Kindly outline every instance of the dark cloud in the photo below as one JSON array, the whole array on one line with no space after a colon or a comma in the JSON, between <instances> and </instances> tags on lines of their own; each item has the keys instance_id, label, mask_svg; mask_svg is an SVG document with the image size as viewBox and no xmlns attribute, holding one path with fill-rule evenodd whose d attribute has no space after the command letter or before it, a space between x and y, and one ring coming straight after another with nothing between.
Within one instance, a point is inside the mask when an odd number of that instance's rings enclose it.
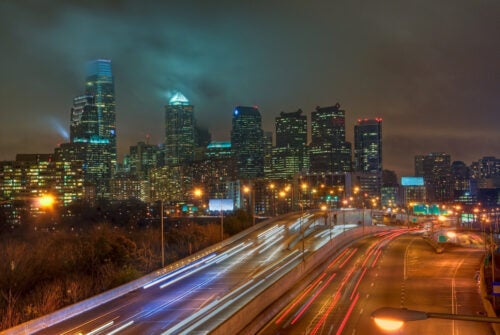
<instances>
[{"instance_id":1,"label":"dark cloud","mask_svg":"<svg viewBox=\"0 0 500 335\"><path fill-rule=\"evenodd\" d=\"M72 98L83 91L85 62L94 58L112 58L116 84L119 151L124 154L132 144L150 134L152 143L163 141L163 113L168 91L181 90L195 106L200 123L209 128L216 140L229 139L232 107L242 104L258 105L262 111L265 130L272 130L275 116L282 110L291 111L301 108L308 113L318 105L332 105L339 101L347 113L347 138L352 141L352 129L357 118L379 116L384 118L384 166L401 171L412 171L413 155L436 151L449 151L454 159L469 162L485 155L500 156L498 124L500 72L498 35L500 31L500 2L491 0L419 1L261 1L78 1L74 0L30 1L2 0L0 4L0 40L2 44L0 71L3 80L0 91L0 159L12 159L17 152L50 152L56 144L64 140L50 119L67 125Z\"/></svg>"}]
</instances>

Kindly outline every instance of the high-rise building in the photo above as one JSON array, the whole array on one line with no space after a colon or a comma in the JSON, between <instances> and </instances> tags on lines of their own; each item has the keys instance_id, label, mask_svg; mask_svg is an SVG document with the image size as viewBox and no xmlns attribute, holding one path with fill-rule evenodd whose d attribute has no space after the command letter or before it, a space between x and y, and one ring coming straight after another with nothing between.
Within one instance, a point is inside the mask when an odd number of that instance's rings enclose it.
<instances>
[{"instance_id":1,"label":"high-rise building","mask_svg":"<svg viewBox=\"0 0 500 335\"><path fill-rule=\"evenodd\" d=\"M276 145L273 151L272 160L272 177L278 179L290 179L297 173L306 169L308 165L307 146L307 116L302 114L302 110L290 113L281 112L279 117L275 118L276 136Z\"/></svg>"},{"instance_id":2,"label":"high-rise building","mask_svg":"<svg viewBox=\"0 0 500 335\"><path fill-rule=\"evenodd\" d=\"M66 162L79 162L82 168L87 189L92 189L90 198L98 197L103 198L110 198L109 183L116 168L117 160L115 103L114 92L114 81L111 69L111 60L99 59L88 63L85 90L85 94L74 98L70 114L70 143L62 144L56 151L56 160Z\"/></svg>"},{"instance_id":3,"label":"high-rise building","mask_svg":"<svg viewBox=\"0 0 500 335\"><path fill-rule=\"evenodd\" d=\"M382 118L376 118L374 119L358 119L358 123L354 128L354 160L355 170L358 172L381 173L382 169Z\"/></svg>"},{"instance_id":4,"label":"high-rise building","mask_svg":"<svg viewBox=\"0 0 500 335\"><path fill-rule=\"evenodd\" d=\"M382 183L382 118L376 118L374 119L358 119L358 123L354 128L354 168L358 175L358 179L362 194L372 198L379 196Z\"/></svg>"},{"instance_id":5,"label":"high-rise building","mask_svg":"<svg viewBox=\"0 0 500 335\"><path fill-rule=\"evenodd\" d=\"M464 162L460 161L454 161L451 165L451 172L453 187L453 200L464 203L473 203L475 199L472 195L471 180L471 173L469 168Z\"/></svg>"},{"instance_id":6,"label":"high-rise building","mask_svg":"<svg viewBox=\"0 0 500 335\"><path fill-rule=\"evenodd\" d=\"M84 95L73 98L73 107L71 108L70 123L70 142L90 142L91 139L98 140L99 128L99 120L97 112L97 105L96 107L94 96L90 95Z\"/></svg>"},{"instance_id":7,"label":"high-rise building","mask_svg":"<svg viewBox=\"0 0 500 335\"><path fill-rule=\"evenodd\" d=\"M111 64L111 60L103 59L98 59L87 63L87 70L86 85L85 94L93 97L93 101L95 105L97 116L98 133L96 134L101 142L108 142L108 150L110 154L112 168L114 171L117 161L116 126L115 97L114 79L112 73Z\"/></svg>"},{"instance_id":8,"label":"high-rise building","mask_svg":"<svg viewBox=\"0 0 500 335\"><path fill-rule=\"evenodd\" d=\"M172 96L166 108L165 117L165 163L169 166L181 165L189 162L194 159L195 145L195 129L194 106L189 103L188 99L181 93L178 92Z\"/></svg>"},{"instance_id":9,"label":"high-rise building","mask_svg":"<svg viewBox=\"0 0 500 335\"><path fill-rule=\"evenodd\" d=\"M309 154L310 158L310 172L315 173L341 173L351 171L351 144L345 141L345 111L340 109L338 102L335 106L323 107L318 107L311 114L311 142Z\"/></svg>"},{"instance_id":10,"label":"high-rise building","mask_svg":"<svg viewBox=\"0 0 500 335\"><path fill-rule=\"evenodd\" d=\"M453 182L451 176L451 155L444 153L431 153L427 155L419 155L415 156L415 168L416 176L421 176L424 178L427 200L430 202L446 202L452 200L452 196Z\"/></svg>"},{"instance_id":11,"label":"high-rise building","mask_svg":"<svg viewBox=\"0 0 500 335\"><path fill-rule=\"evenodd\" d=\"M237 106L233 112L231 136L232 147L236 162L238 177L241 179L254 179L264 176L264 134L261 125L261 115L257 107L251 107Z\"/></svg>"},{"instance_id":12,"label":"high-rise building","mask_svg":"<svg viewBox=\"0 0 500 335\"><path fill-rule=\"evenodd\" d=\"M160 148L156 145L151 144L143 142L138 142L135 146L130 146L129 155L127 155L126 160L127 164L126 168L126 172L131 175L138 177L140 181L141 180L147 179L149 171L153 168L160 167Z\"/></svg>"}]
</instances>

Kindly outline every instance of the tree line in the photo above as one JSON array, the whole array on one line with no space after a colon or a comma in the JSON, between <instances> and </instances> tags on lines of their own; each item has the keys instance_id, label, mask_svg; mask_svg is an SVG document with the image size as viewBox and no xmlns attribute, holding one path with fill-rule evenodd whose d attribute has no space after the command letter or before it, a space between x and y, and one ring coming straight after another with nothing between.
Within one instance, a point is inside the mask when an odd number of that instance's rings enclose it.
<instances>
[{"instance_id":1,"label":"tree line","mask_svg":"<svg viewBox=\"0 0 500 335\"><path fill-rule=\"evenodd\" d=\"M13 227L7 224L4 215L0 214L0 318L0 331L55 311L61 308L101 293L147 274L161 267L161 228L158 220L148 220L148 211L146 205L139 202L124 202L116 204L102 204L98 207L79 204L68 208L65 213L47 213L46 217L26 218L21 225ZM191 221L175 224L167 224L164 229L165 247L165 263L169 264L220 241L220 223L218 217L212 222L201 224ZM235 234L249 227L252 221L245 211L238 211L224 218L224 230L226 237Z\"/></svg>"}]
</instances>

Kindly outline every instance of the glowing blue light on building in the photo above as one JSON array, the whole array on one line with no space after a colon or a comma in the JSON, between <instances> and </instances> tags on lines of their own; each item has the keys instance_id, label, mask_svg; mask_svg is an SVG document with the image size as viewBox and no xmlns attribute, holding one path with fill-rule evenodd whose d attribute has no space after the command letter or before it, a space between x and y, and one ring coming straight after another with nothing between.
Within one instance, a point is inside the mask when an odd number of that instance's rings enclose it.
<instances>
[{"instance_id":1,"label":"glowing blue light on building","mask_svg":"<svg viewBox=\"0 0 500 335\"><path fill-rule=\"evenodd\" d=\"M234 115L237 116L239 113L238 109L235 109L234 111Z\"/></svg>"},{"instance_id":2,"label":"glowing blue light on building","mask_svg":"<svg viewBox=\"0 0 500 335\"><path fill-rule=\"evenodd\" d=\"M189 105L189 101L182 93L178 92L176 92L169 101L169 105Z\"/></svg>"},{"instance_id":3,"label":"glowing blue light on building","mask_svg":"<svg viewBox=\"0 0 500 335\"><path fill-rule=\"evenodd\" d=\"M207 147L208 149L219 148L231 148L231 142L211 142Z\"/></svg>"}]
</instances>

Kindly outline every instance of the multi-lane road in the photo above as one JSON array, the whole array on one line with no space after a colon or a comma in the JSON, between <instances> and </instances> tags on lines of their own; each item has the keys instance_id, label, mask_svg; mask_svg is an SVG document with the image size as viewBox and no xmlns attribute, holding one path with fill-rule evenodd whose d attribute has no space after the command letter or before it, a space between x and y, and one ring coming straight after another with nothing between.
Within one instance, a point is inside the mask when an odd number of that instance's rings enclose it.
<instances>
[{"instance_id":1,"label":"multi-lane road","mask_svg":"<svg viewBox=\"0 0 500 335\"><path fill-rule=\"evenodd\" d=\"M428 312L479 315L485 314L478 287L477 275L484 250L479 246L447 246L444 253L439 254L417 233L407 233L403 230L384 233L358 241L336 255L326 264L322 273L295 297L259 334L387 334L376 328L370 316L373 311L382 306L422 310ZM403 334L478 334L493 334L489 324L461 321L429 319L424 321L411 322L404 326Z\"/></svg>"},{"instance_id":2,"label":"multi-lane road","mask_svg":"<svg viewBox=\"0 0 500 335\"><path fill-rule=\"evenodd\" d=\"M356 226L362 214L353 211L346 214L340 223L345 223L334 227L326 226L323 215L304 214L290 216L267 224L263 224L261 228L229 244L222 249L217 251L155 279L137 290L37 332L37 334L85 334L89 335L102 334L187 334L195 331L208 332L215 328L237 309L300 263L305 255L319 248L344 230ZM302 244L302 236L306 240Z\"/></svg>"}]
</instances>

